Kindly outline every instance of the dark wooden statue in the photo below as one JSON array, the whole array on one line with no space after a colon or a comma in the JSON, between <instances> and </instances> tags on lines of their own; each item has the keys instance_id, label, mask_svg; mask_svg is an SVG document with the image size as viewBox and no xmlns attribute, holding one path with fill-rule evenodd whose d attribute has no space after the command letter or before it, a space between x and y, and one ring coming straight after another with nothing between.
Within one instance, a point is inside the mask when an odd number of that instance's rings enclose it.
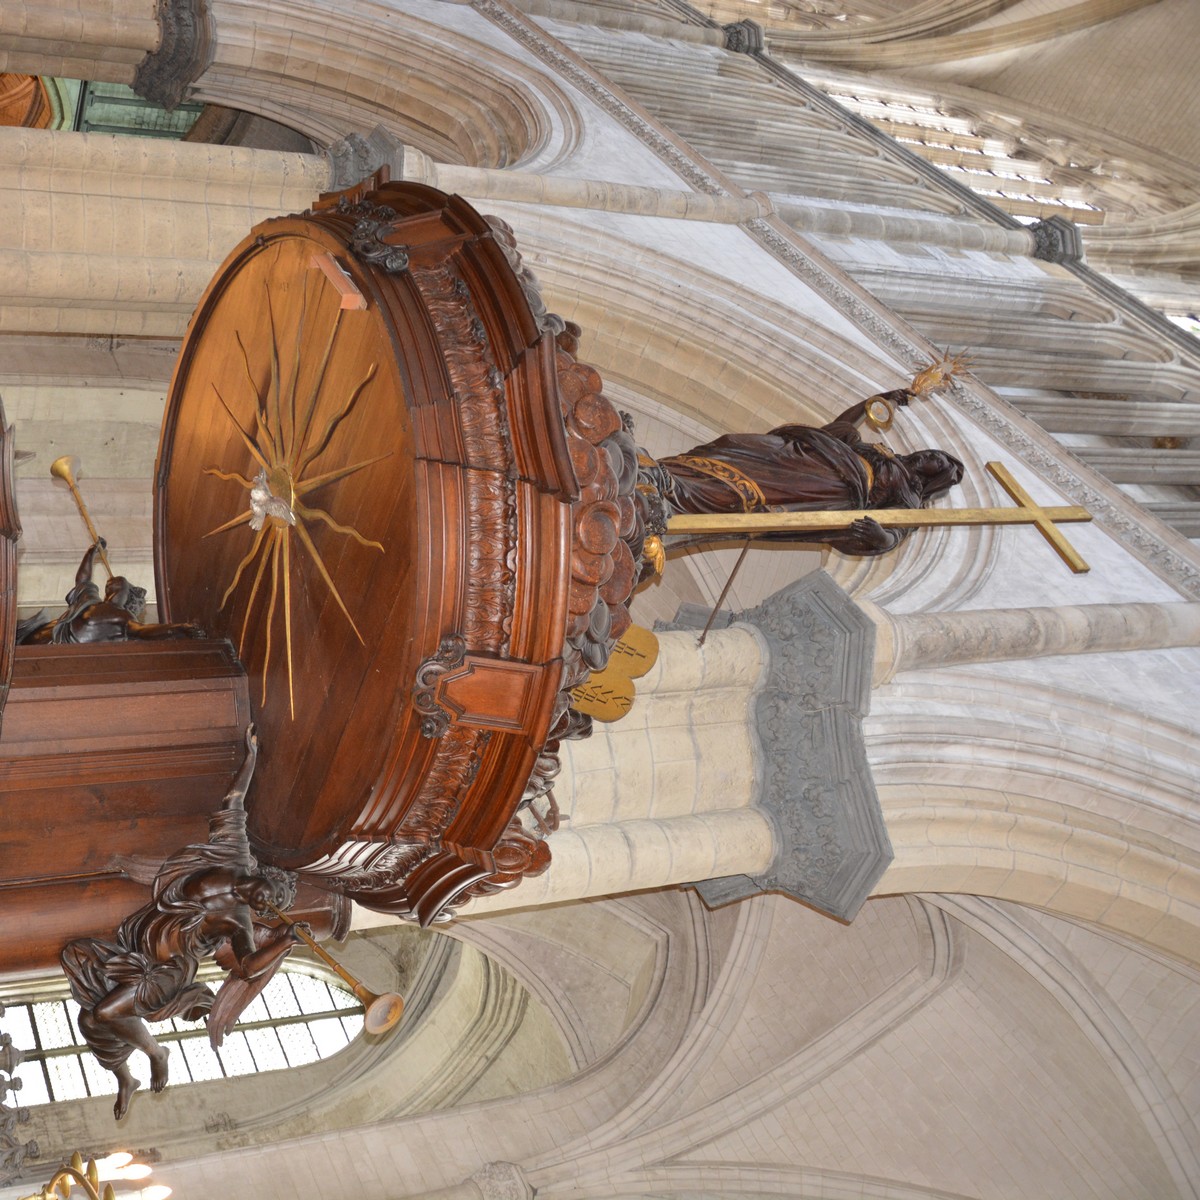
<instances>
[{"instance_id":1,"label":"dark wooden statue","mask_svg":"<svg viewBox=\"0 0 1200 1200\"><path fill-rule=\"evenodd\" d=\"M131 640L155 640L183 637L204 638L204 631L192 623L146 624L141 619L145 613L145 589L134 585L122 575L109 578L102 596L93 579L95 560L107 545L101 537L85 552L76 575L75 584L65 597L67 609L55 618L43 621L43 613L18 626L17 644L79 644Z\"/></svg>"},{"instance_id":2,"label":"dark wooden statue","mask_svg":"<svg viewBox=\"0 0 1200 1200\"><path fill-rule=\"evenodd\" d=\"M950 454L934 449L894 455L884 444L863 441L858 428L872 405L905 406L920 392L898 388L856 404L825 426L783 425L763 434L730 434L642 469L662 494L673 513L734 513L919 508L962 480L963 464ZM843 553L872 556L894 549L909 531L885 528L869 516L855 521L847 531L805 534L805 540L821 540Z\"/></svg>"},{"instance_id":3,"label":"dark wooden statue","mask_svg":"<svg viewBox=\"0 0 1200 1200\"><path fill-rule=\"evenodd\" d=\"M127 1059L138 1048L150 1057L152 1090L161 1092L168 1080L168 1050L154 1039L144 1022L179 1017L188 1020L207 1018L210 1040L216 1047L248 1003L260 992L299 938L294 925L270 926L253 919L270 904L284 910L295 898L284 872L261 870L250 852L243 802L256 764L257 740L250 731L245 761L220 811L211 818L209 842L187 847L169 857L153 875L152 900L123 921L113 942L88 937L70 942L62 952L62 964L81 1010L78 1025L98 1061L117 1076L119 1089L114 1111L117 1118L123 1117L139 1081L132 1076ZM211 954L231 972L217 994L195 979L200 961ZM122 861L128 873L136 877L141 865L132 859Z\"/></svg>"}]
</instances>

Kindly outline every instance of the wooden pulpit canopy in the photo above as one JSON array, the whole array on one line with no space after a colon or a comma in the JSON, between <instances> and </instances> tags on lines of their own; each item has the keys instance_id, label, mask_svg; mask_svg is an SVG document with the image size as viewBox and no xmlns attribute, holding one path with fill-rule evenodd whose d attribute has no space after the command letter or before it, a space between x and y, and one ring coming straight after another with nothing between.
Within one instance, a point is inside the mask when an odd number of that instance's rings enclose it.
<instances>
[{"instance_id":1,"label":"wooden pulpit canopy","mask_svg":"<svg viewBox=\"0 0 1200 1200\"><path fill-rule=\"evenodd\" d=\"M195 621L233 643L245 665L262 746L247 806L256 855L380 908L430 920L465 889L498 872L520 878L522 841L513 814L545 763L545 743L568 717L565 687L579 680L581 636L609 644L624 629L634 563L620 534L632 532L633 510L595 446L621 427L593 372L562 352L506 228L482 217L464 201L423 186L385 183L375 178L300 215L265 221L229 256L193 316L169 395L156 476L156 580L161 619Z\"/></svg>"}]
</instances>

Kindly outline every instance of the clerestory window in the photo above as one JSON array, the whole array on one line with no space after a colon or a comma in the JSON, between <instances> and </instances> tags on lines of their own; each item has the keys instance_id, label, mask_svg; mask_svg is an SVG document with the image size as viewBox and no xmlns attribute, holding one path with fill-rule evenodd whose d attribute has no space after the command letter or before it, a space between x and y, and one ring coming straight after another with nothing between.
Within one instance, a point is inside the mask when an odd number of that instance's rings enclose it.
<instances>
[{"instance_id":1,"label":"clerestory window","mask_svg":"<svg viewBox=\"0 0 1200 1200\"><path fill-rule=\"evenodd\" d=\"M316 963L288 962L247 1009L218 1052L210 1048L204 1023L177 1019L149 1024L155 1038L171 1049L172 1084L234 1077L302 1065L327 1058L348 1046L363 1029L363 1005L343 986ZM76 1001L61 993L7 1001L1 1026L25 1057L13 1074L22 1081L21 1089L9 1102L28 1106L117 1093L113 1075L96 1063L78 1029ZM141 1053L134 1053L133 1074L148 1080L148 1065L137 1063Z\"/></svg>"}]
</instances>

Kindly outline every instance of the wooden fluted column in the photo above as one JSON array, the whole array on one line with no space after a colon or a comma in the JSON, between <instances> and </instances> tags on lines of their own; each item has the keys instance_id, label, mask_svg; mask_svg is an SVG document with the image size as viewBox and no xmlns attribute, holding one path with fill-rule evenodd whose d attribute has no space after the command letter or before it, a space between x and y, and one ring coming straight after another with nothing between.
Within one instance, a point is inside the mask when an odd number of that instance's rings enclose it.
<instances>
[{"instance_id":1,"label":"wooden fluted column","mask_svg":"<svg viewBox=\"0 0 1200 1200\"><path fill-rule=\"evenodd\" d=\"M6 331L178 336L198 299L222 260L255 223L272 216L307 208L329 182L329 164L322 156L109 135L0 128L0 198L7 211L25 215L0 227L0 319Z\"/></svg>"}]
</instances>

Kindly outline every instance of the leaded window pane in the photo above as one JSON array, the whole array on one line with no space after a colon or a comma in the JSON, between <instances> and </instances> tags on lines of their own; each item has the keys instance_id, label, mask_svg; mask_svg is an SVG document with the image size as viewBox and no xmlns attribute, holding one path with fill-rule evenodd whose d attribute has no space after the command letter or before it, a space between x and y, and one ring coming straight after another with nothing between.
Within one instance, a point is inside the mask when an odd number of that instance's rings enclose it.
<instances>
[{"instance_id":1,"label":"leaded window pane","mask_svg":"<svg viewBox=\"0 0 1200 1200\"><path fill-rule=\"evenodd\" d=\"M0 1023L4 1031L11 1035L14 1045L23 1050L27 1050L35 1045L30 1010L26 1005L9 1005Z\"/></svg>"},{"instance_id":2,"label":"leaded window pane","mask_svg":"<svg viewBox=\"0 0 1200 1200\"><path fill-rule=\"evenodd\" d=\"M270 1017L267 1007L260 993L242 1013L239 1024L249 1024L268 1021Z\"/></svg>"},{"instance_id":3,"label":"leaded window pane","mask_svg":"<svg viewBox=\"0 0 1200 1200\"><path fill-rule=\"evenodd\" d=\"M261 994L272 1019L301 1015L301 1008L292 989L287 975L281 972L275 976Z\"/></svg>"},{"instance_id":4,"label":"leaded window pane","mask_svg":"<svg viewBox=\"0 0 1200 1200\"><path fill-rule=\"evenodd\" d=\"M72 997L65 1000L65 1006L68 1018L73 1044L82 1047L86 1042L78 1026L78 1019L80 1012L80 1005Z\"/></svg>"},{"instance_id":5,"label":"leaded window pane","mask_svg":"<svg viewBox=\"0 0 1200 1200\"><path fill-rule=\"evenodd\" d=\"M307 1023L280 1025L276 1030L290 1065L297 1066L316 1061L322 1056L309 1030Z\"/></svg>"},{"instance_id":6,"label":"leaded window pane","mask_svg":"<svg viewBox=\"0 0 1200 1200\"><path fill-rule=\"evenodd\" d=\"M191 1078L195 1081L224 1078L224 1072L217 1052L213 1050L206 1036L185 1038L178 1043L178 1047L191 1073Z\"/></svg>"},{"instance_id":7,"label":"leaded window pane","mask_svg":"<svg viewBox=\"0 0 1200 1200\"><path fill-rule=\"evenodd\" d=\"M73 1099L88 1096L80 1057L73 1055L51 1057L45 1062L50 1081L50 1086L54 1100Z\"/></svg>"},{"instance_id":8,"label":"leaded window pane","mask_svg":"<svg viewBox=\"0 0 1200 1200\"><path fill-rule=\"evenodd\" d=\"M267 1028L247 1030L246 1037L258 1070L261 1071L285 1068L288 1064L275 1029Z\"/></svg>"},{"instance_id":9,"label":"leaded window pane","mask_svg":"<svg viewBox=\"0 0 1200 1200\"><path fill-rule=\"evenodd\" d=\"M339 1009L352 1009L361 1007L360 1002L350 992L339 987L329 987L329 991L333 1003L332 1007Z\"/></svg>"},{"instance_id":10,"label":"leaded window pane","mask_svg":"<svg viewBox=\"0 0 1200 1200\"><path fill-rule=\"evenodd\" d=\"M321 980L303 974L295 973L288 976L302 1010L307 1013L325 1012L341 1006L335 1003L329 986ZM338 996L346 996L346 993L339 991ZM349 998L351 1004L355 1003L354 998Z\"/></svg>"},{"instance_id":11,"label":"leaded window pane","mask_svg":"<svg viewBox=\"0 0 1200 1200\"><path fill-rule=\"evenodd\" d=\"M339 1051L348 1044L348 1038L339 1018L328 1018L314 1021L310 1023L309 1028L322 1056L327 1057Z\"/></svg>"},{"instance_id":12,"label":"leaded window pane","mask_svg":"<svg viewBox=\"0 0 1200 1200\"><path fill-rule=\"evenodd\" d=\"M228 1075L241 1075L254 1073L256 1069L254 1059L246 1040L246 1034L235 1030L226 1035L220 1051L221 1059Z\"/></svg>"},{"instance_id":13,"label":"leaded window pane","mask_svg":"<svg viewBox=\"0 0 1200 1200\"><path fill-rule=\"evenodd\" d=\"M54 1001L34 1004L33 1010L41 1045L46 1049L72 1046L75 1040L67 1018L65 1007L62 1001Z\"/></svg>"},{"instance_id":14,"label":"leaded window pane","mask_svg":"<svg viewBox=\"0 0 1200 1200\"><path fill-rule=\"evenodd\" d=\"M21 1087L15 1094L11 1093L5 1098L5 1103L11 1107L46 1103L50 1100L42 1061L26 1061L17 1066L13 1074L14 1078L21 1080ZM5 1019L6 1025L9 1020L6 1013Z\"/></svg>"},{"instance_id":15,"label":"leaded window pane","mask_svg":"<svg viewBox=\"0 0 1200 1200\"><path fill-rule=\"evenodd\" d=\"M75 1060L81 1063L84 1075L90 1094L94 1095L108 1095L117 1093L117 1082L111 1072L101 1066L90 1053L83 1053Z\"/></svg>"}]
</instances>

